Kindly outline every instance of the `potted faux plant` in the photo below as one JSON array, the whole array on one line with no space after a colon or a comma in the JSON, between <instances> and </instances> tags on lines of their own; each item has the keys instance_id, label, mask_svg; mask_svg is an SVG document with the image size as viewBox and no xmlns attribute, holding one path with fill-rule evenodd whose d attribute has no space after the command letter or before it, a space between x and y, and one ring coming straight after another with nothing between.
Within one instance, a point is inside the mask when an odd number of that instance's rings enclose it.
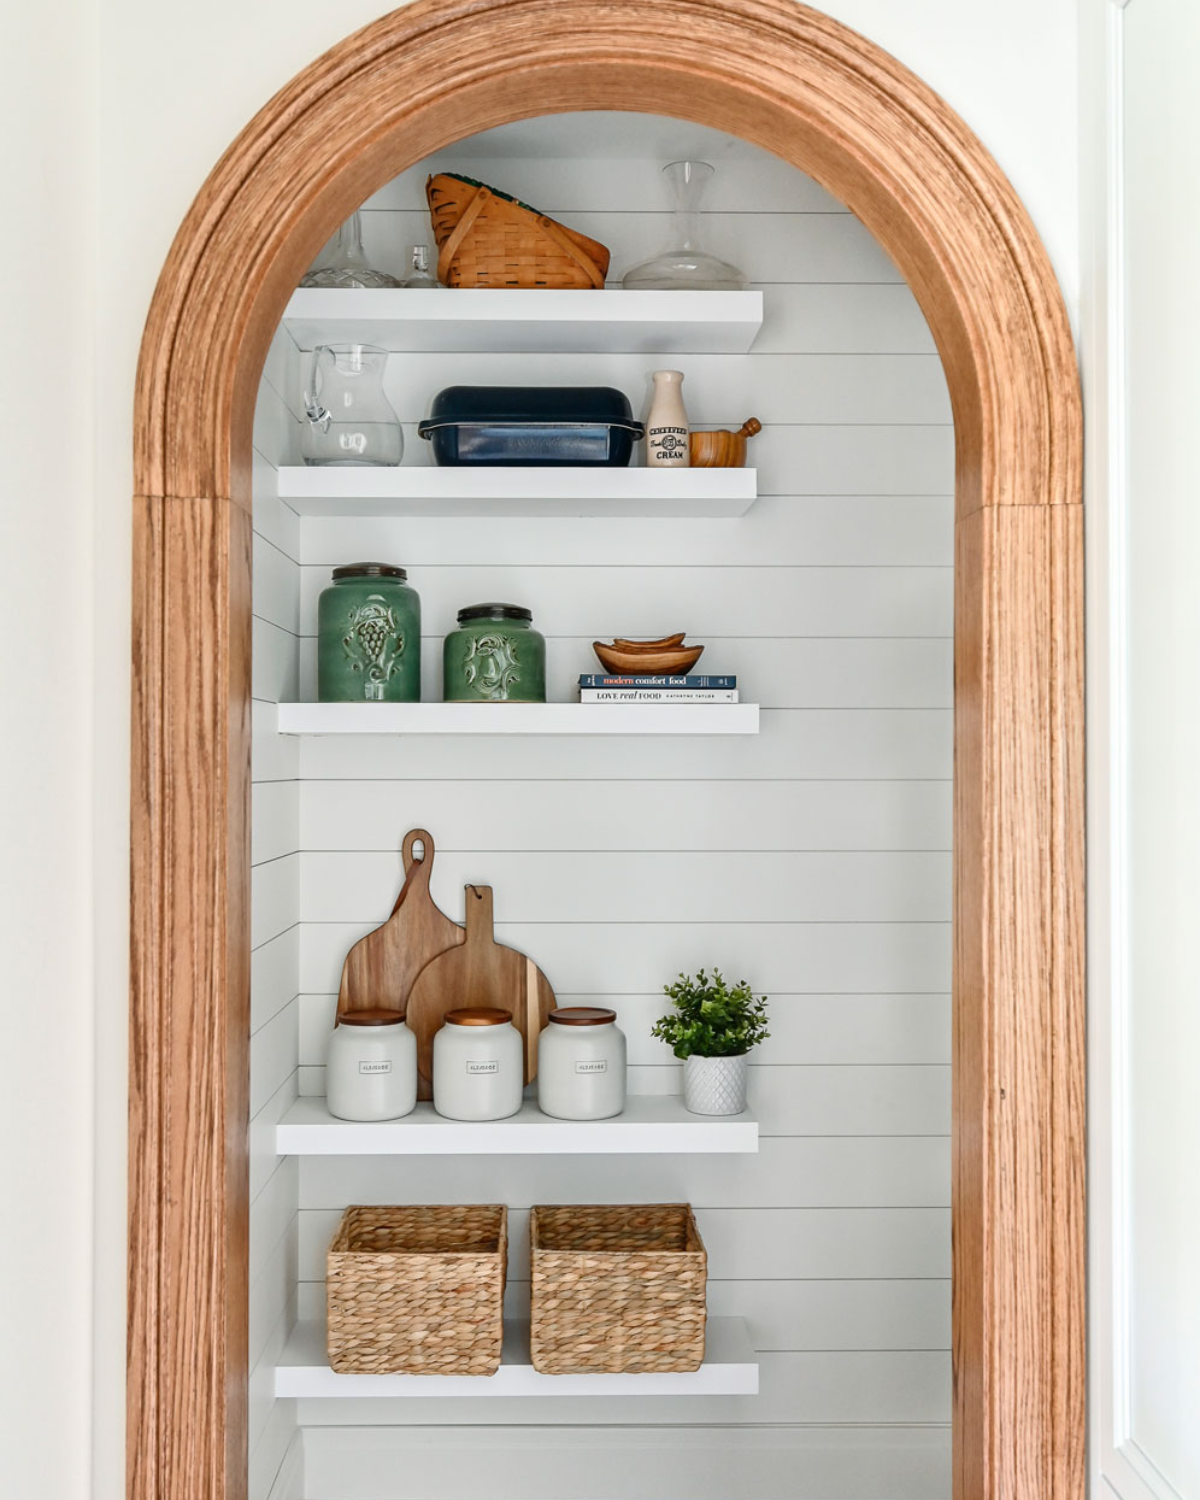
<instances>
[{"instance_id":1,"label":"potted faux plant","mask_svg":"<svg viewBox=\"0 0 1200 1500\"><path fill-rule=\"evenodd\" d=\"M675 983L664 986L664 992L671 1000L674 1008L655 1023L651 1034L668 1044L684 1064L684 1101L689 1112L711 1115L738 1114L745 1110L749 1050L768 1037L766 996L756 998L745 979L730 988L719 971L714 970L711 977L702 969L694 978L681 973Z\"/></svg>"}]
</instances>

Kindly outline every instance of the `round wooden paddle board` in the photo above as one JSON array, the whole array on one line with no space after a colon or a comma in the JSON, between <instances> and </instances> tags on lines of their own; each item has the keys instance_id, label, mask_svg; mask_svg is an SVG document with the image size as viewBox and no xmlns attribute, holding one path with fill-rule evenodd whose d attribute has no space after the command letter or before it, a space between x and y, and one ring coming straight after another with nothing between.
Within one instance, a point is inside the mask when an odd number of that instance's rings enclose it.
<instances>
[{"instance_id":1,"label":"round wooden paddle board","mask_svg":"<svg viewBox=\"0 0 1200 1500\"><path fill-rule=\"evenodd\" d=\"M493 927L493 895L491 887L469 885L465 888L466 941L432 959L417 977L408 996L407 1021L417 1038L419 1098L432 1098L432 1049L434 1036L449 1011L469 1005L509 1010L524 1039L525 1083L536 1077L538 1038L556 1001L548 981L533 960L516 950L495 942Z\"/></svg>"}]
</instances>

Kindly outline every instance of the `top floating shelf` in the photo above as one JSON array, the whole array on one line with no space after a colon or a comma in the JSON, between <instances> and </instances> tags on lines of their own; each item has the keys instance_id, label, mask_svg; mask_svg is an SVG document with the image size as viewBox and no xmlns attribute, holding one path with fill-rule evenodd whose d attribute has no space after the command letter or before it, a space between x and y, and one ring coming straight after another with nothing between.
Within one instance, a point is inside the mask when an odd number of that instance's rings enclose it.
<instances>
[{"instance_id":1,"label":"top floating shelf","mask_svg":"<svg viewBox=\"0 0 1200 1500\"><path fill-rule=\"evenodd\" d=\"M307 288L295 291L283 316L290 333L304 351L328 342L367 342L398 352L563 352L668 354L683 353L745 353L751 348L763 322L763 292L471 289L403 289L359 290Z\"/></svg>"}]
</instances>

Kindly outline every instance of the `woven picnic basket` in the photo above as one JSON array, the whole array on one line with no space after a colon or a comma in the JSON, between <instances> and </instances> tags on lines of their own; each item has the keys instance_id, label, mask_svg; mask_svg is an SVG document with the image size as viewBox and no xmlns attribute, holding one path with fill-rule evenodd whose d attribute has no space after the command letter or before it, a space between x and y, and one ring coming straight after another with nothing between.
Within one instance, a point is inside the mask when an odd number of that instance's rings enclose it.
<instances>
[{"instance_id":1,"label":"woven picnic basket","mask_svg":"<svg viewBox=\"0 0 1200 1500\"><path fill-rule=\"evenodd\" d=\"M502 1312L507 1260L507 1210L501 1205L478 1206L351 1207L346 1210L327 1254L327 1347L330 1366L339 1373L396 1373L436 1375L491 1375L499 1368L503 1334Z\"/></svg>"},{"instance_id":2,"label":"woven picnic basket","mask_svg":"<svg viewBox=\"0 0 1200 1500\"><path fill-rule=\"evenodd\" d=\"M606 247L564 226L515 199L474 180L446 172L428 178L426 190L434 234L439 249L438 278L446 287L483 288L490 287L603 289L611 255Z\"/></svg>"},{"instance_id":3,"label":"woven picnic basket","mask_svg":"<svg viewBox=\"0 0 1200 1500\"><path fill-rule=\"evenodd\" d=\"M690 1205L533 1207L530 1218L531 1270L531 1358L536 1371L549 1374L678 1372L699 1369L705 1352L707 1258Z\"/></svg>"}]
</instances>

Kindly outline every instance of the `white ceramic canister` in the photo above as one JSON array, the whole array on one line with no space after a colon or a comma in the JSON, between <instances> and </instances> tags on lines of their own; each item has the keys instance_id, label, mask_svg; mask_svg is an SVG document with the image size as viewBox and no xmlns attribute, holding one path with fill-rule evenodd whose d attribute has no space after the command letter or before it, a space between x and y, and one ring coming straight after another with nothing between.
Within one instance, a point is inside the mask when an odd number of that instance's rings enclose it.
<instances>
[{"instance_id":1,"label":"white ceramic canister","mask_svg":"<svg viewBox=\"0 0 1200 1500\"><path fill-rule=\"evenodd\" d=\"M519 1111L522 1101L524 1078L523 1039L512 1023L510 1012L497 1008L465 1008L448 1012L433 1041L433 1101L435 1110L444 1117L462 1121L483 1121L503 1119Z\"/></svg>"},{"instance_id":2,"label":"white ceramic canister","mask_svg":"<svg viewBox=\"0 0 1200 1500\"><path fill-rule=\"evenodd\" d=\"M417 1051L415 1034L407 1027L402 1012L385 1009L369 1009L349 1012L340 1019L329 1039L326 1076L327 1104L330 1113L341 1120L378 1121L400 1118L414 1110L417 1094Z\"/></svg>"},{"instance_id":3,"label":"white ceramic canister","mask_svg":"<svg viewBox=\"0 0 1200 1500\"><path fill-rule=\"evenodd\" d=\"M538 1102L542 1112L558 1119L595 1120L610 1118L624 1112L626 1096L626 1038L616 1024L615 1011L597 1007L564 1007L552 1011L538 1041Z\"/></svg>"},{"instance_id":4,"label":"white ceramic canister","mask_svg":"<svg viewBox=\"0 0 1200 1500\"><path fill-rule=\"evenodd\" d=\"M657 371L653 373L654 389L650 410L646 423L646 463L648 467L685 468L690 466L689 441L690 429L681 391L684 375L678 371Z\"/></svg>"}]
</instances>

